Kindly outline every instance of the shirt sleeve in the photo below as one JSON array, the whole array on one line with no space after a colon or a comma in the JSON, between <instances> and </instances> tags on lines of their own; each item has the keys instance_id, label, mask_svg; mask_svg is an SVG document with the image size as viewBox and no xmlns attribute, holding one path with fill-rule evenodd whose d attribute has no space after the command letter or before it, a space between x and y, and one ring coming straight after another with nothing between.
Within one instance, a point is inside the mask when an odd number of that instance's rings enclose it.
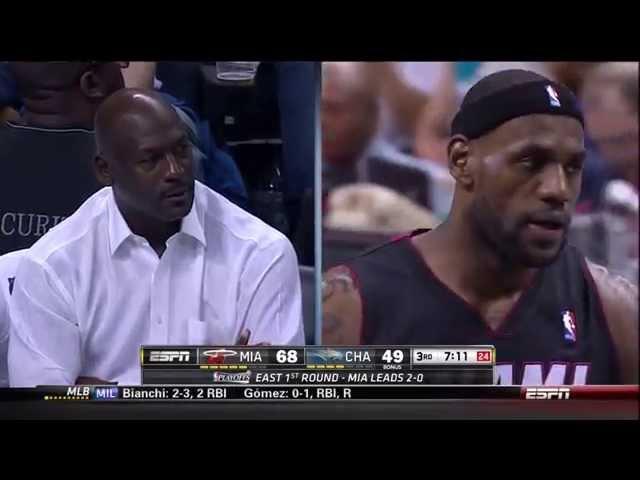
<instances>
[{"instance_id":1,"label":"shirt sleeve","mask_svg":"<svg viewBox=\"0 0 640 480\"><path fill-rule=\"evenodd\" d=\"M296 254L288 240L283 236L277 240L262 248L258 248L250 260L241 278L241 290L239 302L239 311L242 316L241 323L252 332L249 342L251 345L263 342L267 342L273 345L304 345L304 332L302 316L300 278Z\"/></svg>"},{"instance_id":2,"label":"shirt sleeve","mask_svg":"<svg viewBox=\"0 0 640 480\"><path fill-rule=\"evenodd\" d=\"M10 308L10 339L8 353L9 380L12 387L30 387L38 385L73 385L81 368L81 347L80 334L70 295L52 269L45 264L40 264L26 256L20 263L16 276Z\"/></svg>"}]
</instances>

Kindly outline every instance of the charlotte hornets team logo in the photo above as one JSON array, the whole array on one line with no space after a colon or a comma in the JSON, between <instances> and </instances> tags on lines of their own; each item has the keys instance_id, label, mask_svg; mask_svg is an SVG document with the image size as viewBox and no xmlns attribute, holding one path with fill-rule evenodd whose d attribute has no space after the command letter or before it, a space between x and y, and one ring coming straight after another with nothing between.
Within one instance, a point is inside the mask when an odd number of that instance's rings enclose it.
<instances>
[{"instance_id":1,"label":"charlotte hornets team logo","mask_svg":"<svg viewBox=\"0 0 640 480\"><path fill-rule=\"evenodd\" d=\"M574 343L577 341L575 317L571 311L567 310L562 313L562 320L564 328L564 338L567 342Z\"/></svg>"}]
</instances>

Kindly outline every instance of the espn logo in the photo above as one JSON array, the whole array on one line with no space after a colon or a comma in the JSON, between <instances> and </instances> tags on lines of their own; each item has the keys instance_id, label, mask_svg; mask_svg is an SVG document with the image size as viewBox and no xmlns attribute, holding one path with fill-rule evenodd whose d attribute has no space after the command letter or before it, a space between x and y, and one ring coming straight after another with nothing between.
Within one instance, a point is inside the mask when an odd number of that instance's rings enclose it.
<instances>
[{"instance_id":1,"label":"espn logo","mask_svg":"<svg viewBox=\"0 0 640 480\"><path fill-rule=\"evenodd\" d=\"M149 351L149 362L170 363L189 362L190 356L190 351Z\"/></svg>"},{"instance_id":2,"label":"espn logo","mask_svg":"<svg viewBox=\"0 0 640 480\"><path fill-rule=\"evenodd\" d=\"M566 400L570 399L570 388L552 387L534 387L528 387L524 389L525 399L532 400L552 400L550 399Z\"/></svg>"}]
</instances>

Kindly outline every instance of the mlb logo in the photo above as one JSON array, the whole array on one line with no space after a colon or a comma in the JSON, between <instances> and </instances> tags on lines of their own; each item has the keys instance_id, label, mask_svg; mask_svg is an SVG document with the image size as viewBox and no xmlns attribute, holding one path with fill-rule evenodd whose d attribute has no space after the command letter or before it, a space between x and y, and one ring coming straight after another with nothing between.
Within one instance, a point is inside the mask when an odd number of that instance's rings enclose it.
<instances>
[{"instance_id":1,"label":"mlb logo","mask_svg":"<svg viewBox=\"0 0 640 480\"><path fill-rule=\"evenodd\" d=\"M548 92L550 104L551 106L560 107L561 105L558 93L557 92L550 84L546 88L547 94Z\"/></svg>"},{"instance_id":2,"label":"mlb logo","mask_svg":"<svg viewBox=\"0 0 640 480\"><path fill-rule=\"evenodd\" d=\"M562 320L564 328L564 338L567 342L574 343L577 341L577 332L576 327L575 316L572 311L567 310L562 313Z\"/></svg>"}]
</instances>

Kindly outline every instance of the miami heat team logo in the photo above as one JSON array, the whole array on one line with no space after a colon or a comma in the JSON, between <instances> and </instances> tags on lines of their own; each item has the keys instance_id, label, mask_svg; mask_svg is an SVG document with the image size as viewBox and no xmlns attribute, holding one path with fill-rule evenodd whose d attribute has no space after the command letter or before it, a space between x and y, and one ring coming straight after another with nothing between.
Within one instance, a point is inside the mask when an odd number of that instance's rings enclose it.
<instances>
[{"instance_id":1,"label":"miami heat team logo","mask_svg":"<svg viewBox=\"0 0 640 480\"><path fill-rule=\"evenodd\" d=\"M567 342L575 343L577 339L576 332L576 328L575 315L571 311L567 310L562 313L562 320L564 328L564 338Z\"/></svg>"},{"instance_id":2,"label":"miami heat team logo","mask_svg":"<svg viewBox=\"0 0 640 480\"><path fill-rule=\"evenodd\" d=\"M215 350L207 350L201 354L207 358L206 363L211 364L223 364L226 357L231 357L236 356L237 352L232 350L222 349L217 349Z\"/></svg>"},{"instance_id":3,"label":"miami heat team logo","mask_svg":"<svg viewBox=\"0 0 640 480\"><path fill-rule=\"evenodd\" d=\"M550 85L546 87L546 90L549 96L550 104L551 105L556 107L560 107L561 106L559 96L556 90Z\"/></svg>"}]
</instances>

